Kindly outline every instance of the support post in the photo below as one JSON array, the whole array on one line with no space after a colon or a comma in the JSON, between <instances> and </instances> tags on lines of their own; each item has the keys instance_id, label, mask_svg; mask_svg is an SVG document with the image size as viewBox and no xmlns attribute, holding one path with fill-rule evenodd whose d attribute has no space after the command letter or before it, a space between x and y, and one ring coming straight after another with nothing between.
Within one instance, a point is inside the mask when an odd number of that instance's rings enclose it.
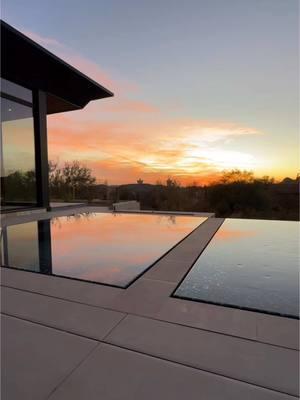
<instances>
[{"instance_id":1,"label":"support post","mask_svg":"<svg viewBox=\"0 0 300 400\"><path fill-rule=\"evenodd\" d=\"M34 124L35 146L36 177L37 197L37 203L39 207L50 209L49 196L49 181L48 158L47 133L47 98L45 92L38 90L33 92L33 104Z\"/></svg>"}]
</instances>

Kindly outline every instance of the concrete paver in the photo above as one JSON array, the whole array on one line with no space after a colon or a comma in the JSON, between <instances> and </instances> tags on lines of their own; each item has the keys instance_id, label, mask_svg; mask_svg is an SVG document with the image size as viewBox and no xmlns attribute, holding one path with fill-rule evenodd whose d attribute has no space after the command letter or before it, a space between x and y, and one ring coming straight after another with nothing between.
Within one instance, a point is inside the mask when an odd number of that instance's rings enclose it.
<instances>
[{"instance_id":1,"label":"concrete paver","mask_svg":"<svg viewBox=\"0 0 300 400\"><path fill-rule=\"evenodd\" d=\"M2 376L1 395L3 400L38 400L45 399L51 392L58 385L84 360L97 345L97 342L87 339L11 317L2 316L1 333L1 355L2 365L1 372Z\"/></svg>"},{"instance_id":2,"label":"concrete paver","mask_svg":"<svg viewBox=\"0 0 300 400\"><path fill-rule=\"evenodd\" d=\"M51 396L49 400L97 400L101 399L110 400L122 400L126 399L147 400L160 399L169 400L180 400L184 399L197 400L291 400L296 398L290 396L229 379L159 359L108 345L102 344L88 358Z\"/></svg>"},{"instance_id":3,"label":"concrete paver","mask_svg":"<svg viewBox=\"0 0 300 400\"><path fill-rule=\"evenodd\" d=\"M106 342L130 349L187 365L267 388L276 390L296 396L299 390L299 375L298 352L294 350L277 347L252 341L177 325L155 320L129 315L117 326L106 339Z\"/></svg>"},{"instance_id":4,"label":"concrete paver","mask_svg":"<svg viewBox=\"0 0 300 400\"><path fill-rule=\"evenodd\" d=\"M1 268L1 284L5 286L21 289L59 298L81 303L103 307L107 307L112 303L113 299L121 293L124 289L98 284L96 284L53 276L26 272L26 271L17 270L6 268Z\"/></svg>"},{"instance_id":5,"label":"concrete paver","mask_svg":"<svg viewBox=\"0 0 300 400\"><path fill-rule=\"evenodd\" d=\"M3 313L56 328L62 330L91 338L102 340L121 320L125 314L100 308L72 302L13 289L3 287L1 291L1 303Z\"/></svg>"}]
</instances>

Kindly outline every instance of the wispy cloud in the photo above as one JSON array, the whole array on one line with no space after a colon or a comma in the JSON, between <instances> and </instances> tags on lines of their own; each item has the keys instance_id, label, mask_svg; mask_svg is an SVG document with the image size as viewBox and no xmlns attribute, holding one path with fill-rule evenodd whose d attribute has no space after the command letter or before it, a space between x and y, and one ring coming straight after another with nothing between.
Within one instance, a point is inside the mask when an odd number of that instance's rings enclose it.
<instances>
[{"instance_id":1,"label":"wispy cloud","mask_svg":"<svg viewBox=\"0 0 300 400\"><path fill-rule=\"evenodd\" d=\"M30 38L41 45L41 46L55 48L60 48L60 49L64 48L64 45L57 40L53 38L39 35L37 33L26 30L22 30L23 33Z\"/></svg>"}]
</instances>

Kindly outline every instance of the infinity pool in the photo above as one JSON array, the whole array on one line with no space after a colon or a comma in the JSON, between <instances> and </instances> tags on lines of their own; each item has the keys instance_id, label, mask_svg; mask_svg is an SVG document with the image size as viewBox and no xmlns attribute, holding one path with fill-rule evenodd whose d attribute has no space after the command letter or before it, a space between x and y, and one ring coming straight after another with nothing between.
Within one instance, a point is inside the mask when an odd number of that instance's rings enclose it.
<instances>
[{"instance_id":1,"label":"infinity pool","mask_svg":"<svg viewBox=\"0 0 300 400\"><path fill-rule=\"evenodd\" d=\"M30 271L107 284L123 288L127 286L190 233L206 220L206 218L188 216L96 213L94 214L78 215L33 222L10 226L2 229L1 252L2 265Z\"/></svg>"},{"instance_id":2,"label":"infinity pool","mask_svg":"<svg viewBox=\"0 0 300 400\"><path fill-rule=\"evenodd\" d=\"M232 219L227 218L174 294L178 297L234 307L247 309L297 318L299 314L299 222L293 222Z\"/></svg>"}]
</instances>

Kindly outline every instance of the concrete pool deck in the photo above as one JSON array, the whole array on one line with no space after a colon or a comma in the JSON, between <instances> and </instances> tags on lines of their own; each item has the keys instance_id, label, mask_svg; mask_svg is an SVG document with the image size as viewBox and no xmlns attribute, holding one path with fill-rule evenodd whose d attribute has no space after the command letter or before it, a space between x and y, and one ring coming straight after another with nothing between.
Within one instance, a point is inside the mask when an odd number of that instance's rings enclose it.
<instances>
[{"instance_id":1,"label":"concrete pool deck","mask_svg":"<svg viewBox=\"0 0 300 400\"><path fill-rule=\"evenodd\" d=\"M222 223L223 219L210 218L129 287L124 289L9 269L1 268L2 326L2 399L48 399L53 400L110 399L195 399L256 400L297 399L299 387L299 320L185 300L171 297L174 290ZM5 218L5 225L74 213L74 209L56 212ZM96 207L86 209L82 207L77 212L109 210Z\"/></svg>"}]
</instances>

